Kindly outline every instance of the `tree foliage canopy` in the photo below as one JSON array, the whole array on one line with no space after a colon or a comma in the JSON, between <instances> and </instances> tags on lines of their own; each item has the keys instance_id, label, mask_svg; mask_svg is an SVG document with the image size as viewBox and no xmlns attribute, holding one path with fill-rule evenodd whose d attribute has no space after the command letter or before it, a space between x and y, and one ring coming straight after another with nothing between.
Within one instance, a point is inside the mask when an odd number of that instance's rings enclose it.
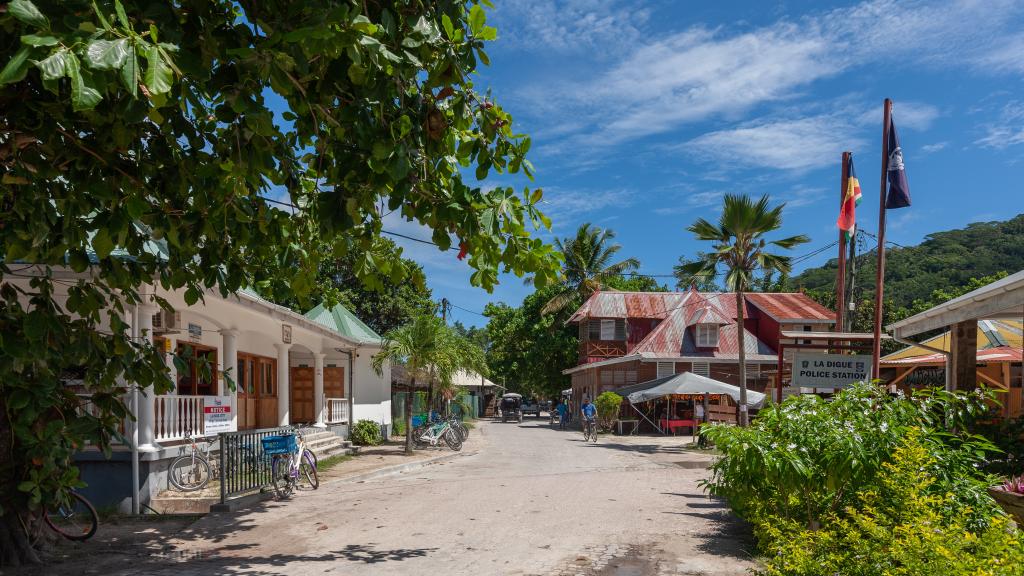
<instances>
[{"instance_id":1,"label":"tree foliage canopy","mask_svg":"<svg viewBox=\"0 0 1024 576\"><path fill-rule=\"evenodd\" d=\"M612 243L616 233L610 229L602 229L587 222L578 227L575 236L556 240L556 245L564 260L560 285L562 289L553 295L543 308L543 313L551 314L562 310L579 295L585 298L594 292L608 287L608 283L614 278L620 278L623 274L639 269L640 263L638 259L631 257L613 263L614 256L621 250L621 245Z\"/></svg>"},{"instance_id":2,"label":"tree foliage canopy","mask_svg":"<svg viewBox=\"0 0 1024 576\"><path fill-rule=\"evenodd\" d=\"M124 411L120 379L162 391L170 386L161 356L149 345L131 338L124 320L132 304L151 294L150 286L183 291L187 302L196 303L208 289L229 293L250 285L277 299L310 294L325 250L334 258L355 257L355 276L372 284L376 277L402 281L410 274L398 253L379 250L378 240L388 213L426 225L442 251L456 244L468 257L473 283L490 290L501 272L532 275L539 286L551 282L558 273L558 254L530 232L551 225L538 208L540 189L482 188L464 174L483 179L493 172L531 174L529 137L513 131L512 119L492 97L474 88L474 72L489 60L483 46L498 35L477 0L357 2L82 0L11 0L0 13L0 268L0 401L0 463L0 528L19 525L8 512L41 509L78 482L69 455L88 439L105 446ZM63 385L68 370L79 376L99 415L90 415ZM0 545L2 561L34 560L30 551ZM69 296L54 297L55 285Z\"/></svg>"}]
</instances>

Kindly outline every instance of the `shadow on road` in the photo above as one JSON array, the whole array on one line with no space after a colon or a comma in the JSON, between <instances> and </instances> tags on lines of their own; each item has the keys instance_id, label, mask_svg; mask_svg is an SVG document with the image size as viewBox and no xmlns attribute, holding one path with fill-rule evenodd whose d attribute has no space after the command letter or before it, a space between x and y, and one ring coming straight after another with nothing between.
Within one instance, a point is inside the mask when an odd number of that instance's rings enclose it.
<instances>
[{"instance_id":1,"label":"shadow on road","mask_svg":"<svg viewBox=\"0 0 1024 576\"><path fill-rule=\"evenodd\" d=\"M340 551L334 552L348 561L370 564L375 564L390 561L403 561L408 559L424 557L429 553L437 550L437 548L407 549L376 550L369 546L350 544Z\"/></svg>"}]
</instances>

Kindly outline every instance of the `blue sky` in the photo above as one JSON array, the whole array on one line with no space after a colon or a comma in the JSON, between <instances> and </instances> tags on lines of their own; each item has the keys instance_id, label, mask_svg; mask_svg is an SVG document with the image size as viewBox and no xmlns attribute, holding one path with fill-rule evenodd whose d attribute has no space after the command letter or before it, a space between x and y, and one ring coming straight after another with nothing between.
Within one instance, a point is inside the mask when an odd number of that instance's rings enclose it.
<instances>
[{"instance_id":1,"label":"blue sky","mask_svg":"<svg viewBox=\"0 0 1024 576\"><path fill-rule=\"evenodd\" d=\"M774 202L786 202L784 234L807 233L813 242L794 251L794 256L835 241L841 151L851 149L864 194L858 213L858 226L873 233L877 226L882 100L892 97L914 206L889 213L888 238L901 244L919 243L927 233L1024 213L1024 188L1019 177L1024 151L1024 2L999 0L939 2L871 0L864 2L706 2L603 0L498 0L488 20L499 28L499 38L488 50L493 64L477 78L477 89L493 89L495 99L514 115L517 128L532 135L536 186L545 189L545 211L554 219L553 234L565 237L584 221L615 230L624 256L638 256L644 273L668 274L680 255L691 256L704 247L684 229L698 217L716 218L723 193L769 194ZM407 255L423 264L436 298L446 297L458 307L479 312L489 300L518 304L532 289L508 275L492 295L469 285L469 266L429 247L401 240ZM429 234L408 223L390 222L388 228L428 239ZM456 307L452 316L468 324L485 325L486 319ZM493 174L487 184L523 186L523 179ZM818 266L835 254L829 250L797 267Z\"/></svg>"}]
</instances>

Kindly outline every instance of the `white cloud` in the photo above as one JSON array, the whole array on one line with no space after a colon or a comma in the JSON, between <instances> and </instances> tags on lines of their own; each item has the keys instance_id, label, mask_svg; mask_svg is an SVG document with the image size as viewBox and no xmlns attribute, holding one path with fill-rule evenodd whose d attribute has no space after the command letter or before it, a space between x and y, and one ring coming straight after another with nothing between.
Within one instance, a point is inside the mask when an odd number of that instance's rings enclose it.
<instances>
[{"instance_id":1,"label":"white cloud","mask_svg":"<svg viewBox=\"0 0 1024 576\"><path fill-rule=\"evenodd\" d=\"M726 192L717 190L694 192L687 190L677 196L672 205L659 207L653 210L654 213L660 215L674 215L688 212L694 209L705 208L715 206L720 204Z\"/></svg>"},{"instance_id":2,"label":"white cloud","mask_svg":"<svg viewBox=\"0 0 1024 576\"><path fill-rule=\"evenodd\" d=\"M627 0L506 0L497 3L493 18L497 24L503 45L524 50L552 50L562 52L579 52L599 49L598 53L611 54L618 48L630 45L640 40L643 34L642 29L649 17L650 11L641 7L640 3Z\"/></svg>"},{"instance_id":3,"label":"white cloud","mask_svg":"<svg viewBox=\"0 0 1024 576\"><path fill-rule=\"evenodd\" d=\"M781 200L786 203L787 208L797 208L812 205L823 199L827 196L827 192L826 188L816 187L798 186L781 194Z\"/></svg>"},{"instance_id":4,"label":"white cloud","mask_svg":"<svg viewBox=\"0 0 1024 576\"><path fill-rule=\"evenodd\" d=\"M869 64L906 69L916 65L945 66L955 65L995 69L982 63L1004 47L1000 43L1014 33L1015 20L1024 10L1024 3L1007 0L964 0L941 3L874 0L793 21L782 20L770 25L738 33L726 28L710 29L698 25L669 36L645 36L621 60L584 81L565 79L560 84L531 87L523 92L537 112L566 121L558 130L568 136L561 146L549 152L577 150L579 146L600 147L674 130L683 125L715 118L734 119L761 104L794 99L810 84ZM897 104L898 121L912 129L926 129L939 111L929 105Z\"/></svg>"},{"instance_id":5,"label":"white cloud","mask_svg":"<svg viewBox=\"0 0 1024 576\"><path fill-rule=\"evenodd\" d=\"M736 128L706 133L684 144L681 148L688 153L733 166L770 168L800 172L839 163L839 158L845 149L856 148L865 145L862 139L850 136L851 130L848 122L839 115L819 115L805 118L758 121L741 125Z\"/></svg>"},{"instance_id":6,"label":"white cloud","mask_svg":"<svg viewBox=\"0 0 1024 576\"><path fill-rule=\"evenodd\" d=\"M928 144L921 147L922 153L929 154L934 153L940 151L944 149L949 145L949 141L942 141L931 144Z\"/></svg>"},{"instance_id":7,"label":"white cloud","mask_svg":"<svg viewBox=\"0 0 1024 576\"><path fill-rule=\"evenodd\" d=\"M567 190L555 187L545 189L543 200L544 205L542 209L548 216L557 221L573 220L591 213L597 212L610 208L624 208L631 205L635 192L626 189L586 190Z\"/></svg>"},{"instance_id":8,"label":"white cloud","mask_svg":"<svg viewBox=\"0 0 1024 576\"><path fill-rule=\"evenodd\" d=\"M983 148L1004 149L1015 145L1024 144L1024 101L1011 101L1004 106L997 121L985 126L986 134L974 142Z\"/></svg>"},{"instance_id":9,"label":"white cloud","mask_svg":"<svg viewBox=\"0 0 1024 576\"><path fill-rule=\"evenodd\" d=\"M983 67L989 67L996 71L1015 72L1024 73L1024 34L1020 34L1014 38L1006 39L1001 46L996 48L979 58L979 65Z\"/></svg>"}]
</instances>

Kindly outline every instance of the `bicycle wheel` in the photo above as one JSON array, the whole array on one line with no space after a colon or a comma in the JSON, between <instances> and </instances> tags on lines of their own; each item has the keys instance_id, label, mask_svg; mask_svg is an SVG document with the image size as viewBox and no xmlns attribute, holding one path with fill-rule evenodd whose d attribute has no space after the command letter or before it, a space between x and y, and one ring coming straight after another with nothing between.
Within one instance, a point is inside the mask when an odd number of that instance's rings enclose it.
<instances>
[{"instance_id":1,"label":"bicycle wheel","mask_svg":"<svg viewBox=\"0 0 1024 576\"><path fill-rule=\"evenodd\" d=\"M594 444L598 441L598 432L596 424L592 424L591 427L591 439Z\"/></svg>"},{"instance_id":2,"label":"bicycle wheel","mask_svg":"<svg viewBox=\"0 0 1024 576\"><path fill-rule=\"evenodd\" d=\"M453 428L448 428L444 433L444 440L448 447L454 451L460 451L462 447L463 442L459 434Z\"/></svg>"},{"instance_id":3,"label":"bicycle wheel","mask_svg":"<svg viewBox=\"0 0 1024 576\"><path fill-rule=\"evenodd\" d=\"M85 497L75 492L69 492L69 502L60 506L54 511L46 511L44 518L45 523L53 530L68 540L77 541L86 540L94 535L98 527L98 517L94 507Z\"/></svg>"},{"instance_id":4,"label":"bicycle wheel","mask_svg":"<svg viewBox=\"0 0 1024 576\"><path fill-rule=\"evenodd\" d=\"M315 490L319 487L319 482L315 458L315 454L309 450L305 450L300 461L297 488Z\"/></svg>"},{"instance_id":5,"label":"bicycle wheel","mask_svg":"<svg viewBox=\"0 0 1024 576\"><path fill-rule=\"evenodd\" d=\"M294 489L294 481L291 475L291 454L274 454L271 468L272 474L272 483L276 496L280 499L284 499L290 496Z\"/></svg>"},{"instance_id":6,"label":"bicycle wheel","mask_svg":"<svg viewBox=\"0 0 1024 576\"><path fill-rule=\"evenodd\" d=\"M178 490L187 492L199 490L206 486L210 479L211 473L209 464L205 459L193 454L178 456L171 464L168 470L168 478L171 485Z\"/></svg>"}]
</instances>

